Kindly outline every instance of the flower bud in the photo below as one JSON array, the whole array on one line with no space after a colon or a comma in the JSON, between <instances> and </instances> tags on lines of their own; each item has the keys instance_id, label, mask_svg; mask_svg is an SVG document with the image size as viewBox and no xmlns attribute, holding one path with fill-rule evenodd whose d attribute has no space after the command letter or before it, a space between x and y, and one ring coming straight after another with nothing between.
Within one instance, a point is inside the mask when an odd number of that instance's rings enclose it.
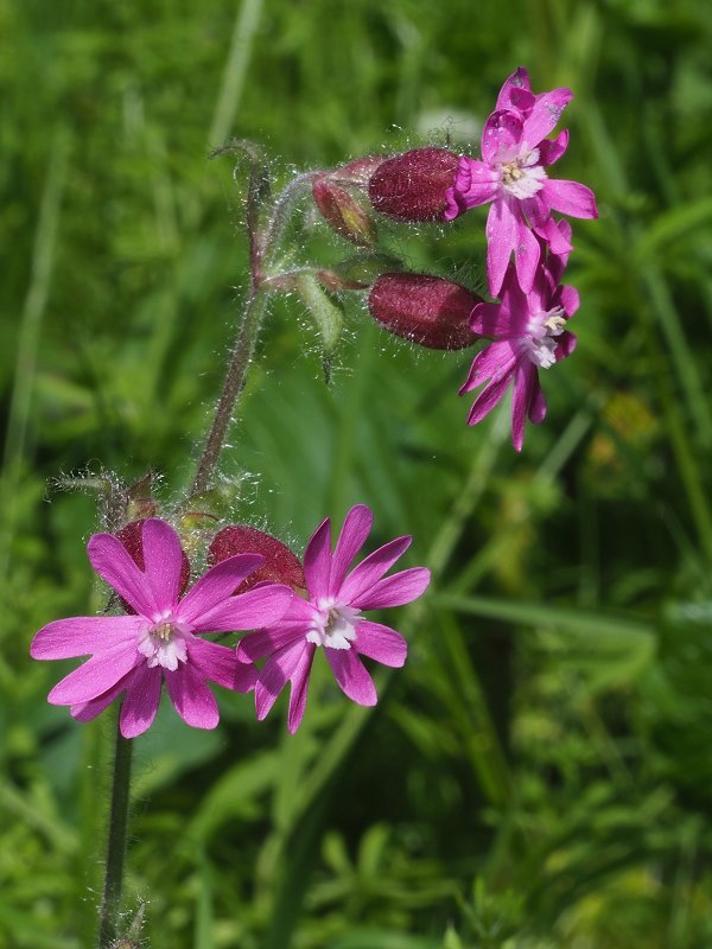
<instances>
[{"instance_id":1,"label":"flower bud","mask_svg":"<svg viewBox=\"0 0 712 949\"><path fill-rule=\"evenodd\" d=\"M217 532L209 548L207 561L211 564L217 564L234 555L247 553L260 554L265 558L265 562L239 585L234 593L243 593L262 582L274 582L286 584L294 588L304 589L306 585L302 564L293 552L283 543L272 535L246 525L230 525Z\"/></svg>"},{"instance_id":2,"label":"flower bud","mask_svg":"<svg viewBox=\"0 0 712 949\"><path fill-rule=\"evenodd\" d=\"M312 186L312 193L316 204L323 217L334 231L344 238L359 246L369 247L376 242L376 231L374 222L363 208L348 191L325 175L316 178Z\"/></svg>"},{"instance_id":3,"label":"flower bud","mask_svg":"<svg viewBox=\"0 0 712 949\"><path fill-rule=\"evenodd\" d=\"M415 222L441 219L446 207L446 191L453 185L459 160L456 154L444 148L426 147L412 150L383 161L372 176L368 184L369 197L374 208L381 213L400 220Z\"/></svg>"},{"instance_id":4,"label":"flower bud","mask_svg":"<svg viewBox=\"0 0 712 949\"><path fill-rule=\"evenodd\" d=\"M473 306L483 301L463 286L438 277L424 274L400 273L388 273L380 276L372 286L368 300L369 309L373 317L388 330L396 335L428 348L446 350L462 349L475 343L479 337L468 327Z\"/></svg>"},{"instance_id":5,"label":"flower bud","mask_svg":"<svg viewBox=\"0 0 712 949\"><path fill-rule=\"evenodd\" d=\"M115 534L141 571L145 570L142 540L142 528L145 518L129 522ZM184 551L182 551L182 561L179 594L184 593L190 578L190 563ZM135 611L126 602L122 600L125 611L133 614Z\"/></svg>"},{"instance_id":6,"label":"flower bud","mask_svg":"<svg viewBox=\"0 0 712 949\"><path fill-rule=\"evenodd\" d=\"M357 186L366 186L376 170L385 160L383 155L362 156L336 168L328 173L331 180L344 184L351 184Z\"/></svg>"}]
</instances>

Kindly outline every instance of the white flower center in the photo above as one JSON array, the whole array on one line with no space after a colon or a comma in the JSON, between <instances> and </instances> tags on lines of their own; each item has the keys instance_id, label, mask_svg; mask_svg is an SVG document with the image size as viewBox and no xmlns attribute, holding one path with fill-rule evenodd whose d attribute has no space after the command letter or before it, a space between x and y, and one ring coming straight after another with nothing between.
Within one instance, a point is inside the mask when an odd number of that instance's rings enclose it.
<instances>
[{"instance_id":1,"label":"white flower center","mask_svg":"<svg viewBox=\"0 0 712 949\"><path fill-rule=\"evenodd\" d=\"M527 334L523 339L523 347L528 357L533 363L541 368L550 368L556 361L557 338L564 332L566 325L564 310L559 306L548 311L537 314L531 317L527 326Z\"/></svg>"},{"instance_id":2,"label":"white flower center","mask_svg":"<svg viewBox=\"0 0 712 949\"><path fill-rule=\"evenodd\" d=\"M333 649L345 650L350 648L357 635L355 625L361 614L359 610L349 606L338 605L334 601L327 599L316 602L319 613L314 617L311 627L306 635L306 641Z\"/></svg>"},{"instance_id":3,"label":"white flower center","mask_svg":"<svg viewBox=\"0 0 712 949\"><path fill-rule=\"evenodd\" d=\"M547 176L544 168L538 164L539 158L539 150L535 148L515 158L503 162L500 166L500 179L502 186L506 192L519 199L529 199L543 187L543 183Z\"/></svg>"},{"instance_id":4,"label":"white flower center","mask_svg":"<svg viewBox=\"0 0 712 949\"><path fill-rule=\"evenodd\" d=\"M155 623L144 633L138 643L138 651L146 657L149 669L159 666L174 672L178 667L178 662L187 662L186 636L188 629L166 617Z\"/></svg>"}]
</instances>

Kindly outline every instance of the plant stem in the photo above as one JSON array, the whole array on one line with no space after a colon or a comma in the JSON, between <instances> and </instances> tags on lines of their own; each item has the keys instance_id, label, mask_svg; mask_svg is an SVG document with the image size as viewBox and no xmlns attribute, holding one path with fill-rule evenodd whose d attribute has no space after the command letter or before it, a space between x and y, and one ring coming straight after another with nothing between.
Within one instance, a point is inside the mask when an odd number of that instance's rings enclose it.
<instances>
[{"instance_id":1,"label":"plant stem","mask_svg":"<svg viewBox=\"0 0 712 949\"><path fill-rule=\"evenodd\" d=\"M124 862L126 850L132 752L132 741L124 739L121 735L117 718L116 739L106 860L106 868L103 893L100 911L99 938L99 949L109 949L116 935L116 918L122 890Z\"/></svg>"},{"instance_id":2,"label":"plant stem","mask_svg":"<svg viewBox=\"0 0 712 949\"><path fill-rule=\"evenodd\" d=\"M236 403L242 390L253 353L257 336L266 305L267 293L252 286L232 349L222 391L216 407L212 425L199 461L195 478L190 493L191 498L202 493L206 490L219 458Z\"/></svg>"}]
</instances>

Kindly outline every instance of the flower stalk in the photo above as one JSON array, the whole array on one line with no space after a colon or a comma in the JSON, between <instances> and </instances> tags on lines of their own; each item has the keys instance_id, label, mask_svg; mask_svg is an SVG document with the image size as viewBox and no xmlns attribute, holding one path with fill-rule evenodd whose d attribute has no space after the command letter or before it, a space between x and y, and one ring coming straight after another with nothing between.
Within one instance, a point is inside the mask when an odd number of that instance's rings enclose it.
<instances>
[{"instance_id":1,"label":"flower stalk","mask_svg":"<svg viewBox=\"0 0 712 949\"><path fill-rule=\"evenodd\" d=\"M247 372L251 361L262 320L266 310L267 292L253 286L248 298L232 349L221 393L216 406L212 424L199 460L195 477L190 492L190 499L206 492L219 459L233 413L244 385Z\"/></svg>"},{"instance_id":2,"label":"flower stalk","mask_svg":"<svg viewBox=\"0 0 712 949\"><path fill-rule=\"evenodd\" d=\"M116 937L117 919L123 884L123 874L127 840L128 813L130 798L130 783L132 756L132 742L122 737L117 720L116 739L114 761L104 884L100 912L98 949L109 949Z\"/></svg>"}]
</instances>

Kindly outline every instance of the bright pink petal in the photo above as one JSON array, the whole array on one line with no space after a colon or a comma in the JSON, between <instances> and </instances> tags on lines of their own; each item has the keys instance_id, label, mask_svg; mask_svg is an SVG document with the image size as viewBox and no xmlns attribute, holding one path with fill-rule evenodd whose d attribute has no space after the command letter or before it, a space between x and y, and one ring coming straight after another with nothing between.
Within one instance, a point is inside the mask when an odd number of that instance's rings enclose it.
<instances>
[{"instance_id":1,"label":"bright pink petal","mask_svg":"<svg viewBox=\"0 0 712 949\"><path fill-rule=\"evenodd\" d=\"M481 143L481 150L484 161L490 165L498 162L510 160L515 157L522 135L522 121L515 113L508 111L494 111L488 118L483 129Z\"/></svg>"},{"instance_id":2,"label":"bright pink petal","mask_svg":"<svg viewBox=\"0 0 712 949\"><path fill-rule=\"evenodd\" d=\"M335 594L340 589L352 560L364 544L371 530L373 522L373 513L367 506L360 504L351 508L346 517L335 548L331 562L330 583L330 594Z\"/></svg>"},{"instance_id":3,"label":"bright pink petal","mask_svg":"<svg viewBox=\"0 0 712 949\"><path fill-rule=\"evenodd\" d=\"M83 703L79 703L71 706L70 713L75 720L82 722L87 722L94 719L106 709L126 688L136 670L134 669L122 678L109 689L93 699Z\"/></svg>"},{"instance_id":4,"label":"bright pink petal","mask_svg":"<svg viewBox=\"0 0 712 949\"><path fill-rule=\"evenodd\" d=\"M372 679L354 649L342 650L336 650L326 647L325 652L339 686L347 697L358 704L364 706L374 706L377 702L377 693Z\"/></svg>"},{"instance_id":5,"label":"bright pink petal","mask_svg":"<svg viewBox=\"0 0 712 949\"><path fill-rule=\"evenodd\" d=\"M559 88L550 92L538 95L531 112L524 122L522 133L522 138L531 147L535 147L550 134L558 123L565 108L573 97L573 93L568 88Z\"/></svg>"},{"instance_id":6,"label":"bright pink petal","mask_svg":"<svg viewBox=\"0 0 712 949\"><path fill-rule=\"evenodd\" d=\"M464 156L460 159L453 189L457 196L455 200L459 209L463 207L467 209L487 203L495 198L499 189L499 176L496 170L484 162Z\"/></svg>"},{"instance_id":7,"label":"bright pink petal","mask_svg":"<svg viewBox=\"0 0 712 949\"><path fill-rule=\"evenodd\" d=\"M575 314L579 308L580 304L580 299L579 292L573 287L569 285L561 285L558 297L561 305L565 312L569 317Z\"/></svg>"},{"instance_id":8,"label":"bright pink petal","mask_svg":"<svg viewBox=\"0 0 712 949\"><path fill-rule=\"evenodd\" d=\"M488 381L494 381L511 372L515 363L515 357L510 343L505 340L492 343L476 355L471 365L468 377L459 390L460 395L468 392ZM490 326L500 326L493 322Z\"/></svg>"},{"instance_id":9,"label":"bright pink petal","mask_svg":"<svg viewBox=\"0 0 712 949\"><path fill-rule=\"evenodd\" d=\"M291 676L291 686L287 724L289 732L294 735L302 721L307 701L309 677L316 648L313 644L307 644L307 648L303 650L299 660Z\"/></svg>"},{"instance_id":10,"label":"bright pink petal","mask_svg":"<svg viewBox=\"0 0 712 949\"><path fill-rule=\"evenodd\" d=\"M362 610L368 610L399 606L406 604L418 598L429 585L431 576L428 568L414 567L394 574L381 580L370 589L352 602L355 607Z\"/></svg>"},{"instance_id":11,"label":"bright pink petal","mask_svg":"<svg viewBox=\"0 0 712 949\"><path fill-rule=\"evenodd\" d=\"M264 563L265 558L258 554L238 554L224 560L210 569L197 581L178 605L177 613L178 619L191 626L206 613L229 598L242 581Z\"/></svg>"},{"instance_id":12,"label":"bright pink petal","mask_svg":"<svg viewBox=\"0 0 712 949\"><path fill-rule=\"evenodd\" d=\"M517 224L518 239L515 248L515 266L520 287L526 294L530 291L533 284L540 257L540 245L536 238L525 222L520 219Z\"/></svg>"},{"instance_id":13,"label":"bright pink petal","mask_svg":"<svg viewBox=\"0 0 712 949\"><path fill-rule=\"evenodd\" d=\"M134 671L127 686L126 695L121 708L120 721L120 730L123 737L127 739L134 738L144 733L153 723L159 706L162 680L162 676L160 667L150 668L144 664Z\"/></svg>"},{"instance_id":14,"label":"bright pink petal","mask_svg":"<svg viewBox=\"0 0 712 949\"><path fill-rule=\"evenodd\" d=\"M304 553L304 570L308 591L312 598L324 597L328 595L331 564L331 554L330 519L326 518L319 526L310 538Z\"/></svg>"},{"instance_id":15,"label":"bright pink petal","mask_svg":"<svg viewBox=\"0 0 712 949\"><path fill-rule=\"evenodd\" d=\"M510 315L499 303L482 303L476 304L471 313L469 324L473 332L480 336L499 338L508 335L510 319ZM490 347L484 350L479 355L488 351Z\"/></svg>"},{"instance_id":16,"label":"bright pink petal","mask_svg":"<svg viewBox=\"0 0 712 949\"><path fill-rule=\"evenodd\" d=\"M486 226L487 248L487 266L489 291L492 296L498 296L506 273L511 254L515 246L517 227L517 219L511 209L508 200L504 198L498 198L492 205L489 212Z\"/></svg>"},{"instance_id":17,"label":"bright pink petal","mask_svg":"<svg viewBox=\"0 0 712 949\"><path fill-rule=\"evenodd\" d=\"M171 700L180 717L190 726L207 730L215 728L219 721L219 711L215 697L205 682L201 672L189 662L180 664L176 671L164 670L165 679Z\"/></svg>"},{"instance_id":18,"label":"bright pink petal","mask_svg":"<svg viewBox=\"0 0 712 949\"><path fill-rule=\"evenodd\" d=\"M140 662L145 661L134 645L121 644L113 649L101 652L85 662L59 682L49 693L47 700L52 705L74 705L84 703L99 696L111 688Z\"/></svg>"},{"instance_id":19,"label":"bright pink petal","mask_svg":"<svg viewBox=\"0 0 712 949\"><path fill-rule=\"evenodd\" d=\"M241 639L237 646L236 655L239 662L252 662L271 655L288 644L305 638L310 623L300 622L281 623L272 629L263 629L247 635Z\"/></svg>"},{"instance_id":20,"label":"bright pink petal","mask_svg":"<svg viewBox=\"0 0 712 949\"><path fill-rule=\"evenodd\" d=\"M515 450L519 452L523 445L526 420L535 391L536 387L537 370L529 360L524 360L517 368L514 381L514 394L512 404L512 439Z\"/></svg>"},{"instance_id":21,"label":"bright pink petal","mask_svg":"<svg viewBox=\"0 0 712 949\"><path fill-rule=\"evenodd\" d=\"M557 361L570 356L576 348L577 338L573 333L566 331L559 336L559 343L557 347L556 354Z\"/></svg>"},{"instance_id":22,"label":"bright pink petal","mask_svg":"<svg viewBox=\"0 0 712 949\"><path fill-rule=\"evenodd\" d=\"M143 521L141 539L144 562L144 570L153 591L155 603L161 612L171 610L177 603L183 566L183 550L177 533L168 523L158 518L151 518Z\"/></svg>"},{"instance_id":23,"label":"bright pink petal","mask_svg":"<svg viewBox=\"0 0 712 949\"><path fill-rule=\"evenodd\" d=\"M540 142L539 146L539 159L541 164L546 166L553 164L561 158L567 149L569 141L569 131L564 128L556 138L552 140L546 139Z\"/></svg>"},{"instance_id":24,"label":"bright pink petal","mask_svg":"<svg viewBox=\"0 0 712 949\"><path fill-rule=\"evenodd\" d=\"M530 79L527 70L523 67L518 67L504 82L497 97L496 110L506 110L514 108L524 110L523 106L532 107L535 101L531 91ZM522 93L529 93L531 100L522 97Z\"/></svg>"},{"instance_id":25,"label":"bright pink petal","mask_svg":"<svg viewBox=\"0 0 712 949\"><path fill-rule=\"evenodd\" d=\"M134 616L107 616L75 617L54 621L43 627L35 636L31 643L30 654L32 658L42 660L63 659L95 654L114 648L123 643L137 642L140 634L147 626L144 617Z\"/></svg>"},{"instance_id":26,"label":"bright pink petal","mask_svg":"<svg viewBox=\"0 0 712 949\"><path fill-rule=\"evenodd\" d=\"M482 391L473 404L468 415L468 425L476 425L490 413L503 398L512 379L517 364L513 356L507 368L501 375L492 382Z\"/></svg>"},{"instance_id":27,"label":"bright pink petal","mask_svg":"<svg viewBox=\"0 0 712 949\"><path fill-rule=\"evenodd\" d=\"M570 241L570 228L568 240L566 236L566 232L560 225L569 222L557 221L550 216L544 224L535 228L535 232L548 246L547 264L555 279L560 279L572 248Z\"/></svg>"},{"instance_id":28,"label":"bright pink petal","mask_svg":"<svg viewBox=\"0 0 712 949\"><path fill-rule=\"evenodd\" d=\"M374 551L359 564L347 577L341 588L339 598L341 602L345 604L350 603L371 589L385 574L410 546L413 539L409 536L403 536L393 540Z\"/></svg>"},{"instance_id":29,"label":"bright pink petal","mask_svg":"<svg viewBox=\"0 0 712 949\"><path fill-rule=\"evenodd\" d=\"M257 718L261 721L265 718L271 709L285 684L291 677L301 662L303 653L311 646L304 638L300 639L285 646L273 655L267 662L258 675L258 680L255 687L255 702Z\"/></svg>"},{"instance_id":30,"label":"bright pink petal","mask_svg":"<svg viewBox=\"0 0 712 949\"><path fill-rule=\"evenodd\" d=\"M541 194L553 210L578 218L585 219L598 218L598 212L594 194L589 188L578 182L560 179L547 179L544 183Z\"/></svg>"},{"instance_id":31,"label":"bright pink petal","mask_svg":"<svg viewBox=\"0 0 712 949\"><path fill-rule=\"evenodd\" d=\"M535 391L530 405L529 414L530 421L534 424L539 424L544 421L547 413L547 406L545 398L537 376Z\"/></svg>"},{"instance_id":32,"label":"bright pink petal","mask_svg":"<svg viewBox=\"0 0 712 949\"><path fill-rule=\"evenodd\" d=\"M189 640L188 647L189 662L193 665L203 678L214 682L228 689L244 693L249 691L254 687L256 680L256 672L253 665L238 661L234 649L197 637L193 637Z\"/></svg>"},{"instance_id":33,"label":"bright pink petal","mask_svg":"<svg viewBox=\"0 0 712 949\"><path fill-rule=\"evenodd\" d=\"M193 629L197 632L211 632L234 631L263 628L274 624L285 614L294 596L292 589L285 585L268 583L254 588L243 594L229 597L196 618L193 622Z\"/></svg>"},{"instance_id":34,"label":"bright pink petal","mask_svg":"<svg viewBox=\"0 0 712 949\"><path fill-rule=\"evenodd\" d=\"M159 612L152 588L147 576L138 567L120 540L111 534L99 533L92 536L87 545L87 553L93 568L105 582L109 584L136 612L148 617L152 617Z\"/></svg>"},{"instance_id":35,"label":"bright pink petal","mask_svg":"<svg viewBox=\"0 0 712 949\"><path fill-rule=\"evenodd\" d=\"M357 636L354 645L358 653L366 656L387 666L399 668L403 666L406 660L408 648L406 640L399 633L387 626L367 620L360 620L356 626Z\"/></svg>"}]
</instances>

